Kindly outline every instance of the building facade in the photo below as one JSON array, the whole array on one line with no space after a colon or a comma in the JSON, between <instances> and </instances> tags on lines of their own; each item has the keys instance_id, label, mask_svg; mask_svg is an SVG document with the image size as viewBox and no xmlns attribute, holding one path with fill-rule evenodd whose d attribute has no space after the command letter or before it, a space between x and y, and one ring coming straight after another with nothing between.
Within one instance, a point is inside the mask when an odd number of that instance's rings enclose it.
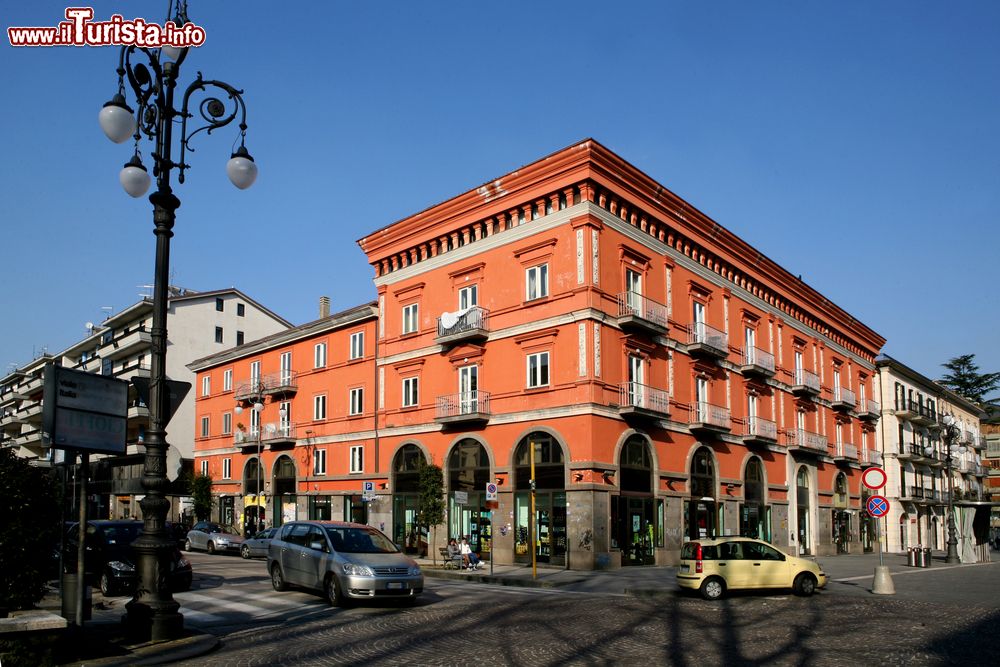
<instances>
[{"instance_id":1,"label":"building facade","mask_svg":"<svg viewBox=\"0 0 1000 667\"><path fill-rule=\"evenodd\" d=\"M44 365L51 363L132 382L134 378L150 378L152 299L144 299L94 325L88 325L88 335L56 355L44 355L0 379L0 446L18 447L18 454L43 466L63 463L62 451L50 449L41 430ZM171 288L168 301L166 374L169 379L194 383L194 375L186 366L193 358L287 328L291 324L236 289L201 292ZM91 461L92 518L129 518L142 516L137 500L144 494L141 483L144 452L143 437L149 422L149 412L134 384L129 388L126 451L122 456L94 456ZM167 425L168 440L168 478L176 480L185 461L190 467L194 456L194 390L193 386ZM175 501L171 510L171 519L178 519L181 509Z\"/></svg>"},{"instance_id":2,"label":"building facade","mask_svg":"<svg viewBox=\"0 0 1000 667\"><path fill-rule=\"evenodd\" d=\"M587 140L371 234L358 241L374 270L377 299L374 319L365 322L373 353L360 381L328 374L329 391L351 406L364 401L356 431L328 435L348 445L363 443L364 470L306 480L319 426L339 416L313 421L309 438L300 430L285 445L302 500L272 508L273 521L315 514L309 496L355 496L370 484L364 518L410 549L425 550L428 538L414 526L421 460L443 467L448 517L432 548L450 536L465 535L484 556L502 562L539 562L580 569L676 562L682 542L695 536L744 534L762 537L793 553L811 554L859 551L870 546L860 514L860 470L872 461L879 407L874 400L875 357L885 340L763 255L595 141ZM309 399L300 388L286 408L294 415L309 411ZM199 361L198 378L222 372L226 360ZM498 485L498 507L487 511L486 484ZM237 448L205 454L210 470ZM347 517L348 499L332 501L334 518ZM264 458L274 494L278 462ZM292 370L310 359L292 349ZM210 423L223 416L218 409L205 408ZM334 458L344 466L346 448Z\"/></svg>"},{"instance_id":3,"label":"building facade","mask_svg":"<svg viewBox=\"0 0 1000 667\"><path fill-rule=\"evenodd\" d=\"M981 455L986 443L980 433L980 420L984 413L977 406L891 357L883 356L876 360L879 372L877 386L878 396L883 409L877 436L877 448L883 459L888 482L882 492L890 501L890 510L884 522L884 544L887 551L902 552L917 546L945 550L947 535L947 509L950 493L954 494L954 504L972 506L987 499L983 482L987 474ZM944 439L944 419L949 414L956 420L958 436L949 462L947 443Z\"/></svg>"}]
</instances>

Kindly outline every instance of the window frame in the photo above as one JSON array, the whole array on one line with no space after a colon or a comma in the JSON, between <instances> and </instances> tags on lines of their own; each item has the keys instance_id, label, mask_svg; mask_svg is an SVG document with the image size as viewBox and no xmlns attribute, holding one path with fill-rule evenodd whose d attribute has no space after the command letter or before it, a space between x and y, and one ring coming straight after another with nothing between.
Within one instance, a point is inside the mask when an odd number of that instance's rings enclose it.
<instances>
[{"instance_id":1,"label":"window frame","mask_svg":"<svg viewBox=\"0 0 1000 667\"><path fill-rule=\"evenodd\" d=\"M364 414L364 387L356 387L349 389L349 403L348 416L355 416ZM357 396L357 405L355 405L355 396ZM358 410L354 410L356 406Z\"/></svg>"},{"instance_id":2,"label":"window frame","mask_svg":"<svg viewBox=\"0 0 1000 667\"><path fill-rule=\"evenodd\" d=\"M402 326L401 335L409 335L419 333L419 302L413 302L402 307Z\"/></svg>"},{"instance_id":3,"label":"window frame","mask_svg":"<svg viewBox=\"0 0 1000 667\"><path fill-rule=\"evenodd\" d=\"M327 394L317 394L313 396L313 421L319 421L327 419Z\"/></svg>"},{"instance_id":4,"label":"window frame","mask_svg":"<svg viewBox=\"0 0 1000 667\"><path fill-rule=\"evenodd\" d=\"M313 368L316 369L325 368L327 365L327 343L324 341L314 344L314 364Z\"/></svg>"},{"instance_id":5,"label":"window frame","mask_svg":"<svg viewBox=\"0 0 1000 667\"><path fill-rule=\"evenodd\" d=\"M351 334L350 341L349 359L351 360L364 359L364 331L359 331Z\"/></svg>"},{"instance_id":6,"label":"window frame","mask_svg":"<svg viewBox=\"0 0 1000 667\"><path fill-rule=\"evenodd\" d=\"M205 438L210 437L211 433L210 428L210 416L206 415L202 415L200 419L200 427L199 431L200 435L199 437Z\"/></svg>"},{"instance_id":7,"label":"window frame","mask_svg":"<svg viewBox=\"0 0 1000 667\"><path fill-rule=\"evenodd\" d=\"M527 302L545 298L549 296L548 263L547 261L525 268L525 301ZM533 294L532 289L534 283L536 293Z\"/></svg>"},{"instance_id":8,"label":"window frame","mask_svg":"<svg viewBox=\"0 0 1000 667\"><path fill-rule=\"evenodd\" d=\"M551 386L551 353L546 349L545 351L534 352L526 355L526 389L537 389ZM536 363L536 373L538 377L536 382L532 383L532 371L533 359ZM544 383L541 376L544 371ZM544 366L541 362L544 356Z\"/></svg>"},{"instance_id":9,"label":"window frame","mask_svg":"<svg viewBox=\"0 0 1000 667\"><path fill-rule=\"evenodd\" d=\"M360 474L364 472L364 445L351 445L349 452L349 474Z\"/></svg>"},{"instance_id":10,"label":"window frame","mask_svg":"<svg viewBox=\"0 0 1000 667\"><path fill-rule=\"evenodd\" d=\"M402 379L402 395L401 406L405 408L415 407L419 406L419 376L411 376Z\"/></svg>"},{"instance_id":11,"label":"window frame","mask_svg":"<svg viewBox=\"0 0 1000 667\"><path fill-rule=\"evenodd\" d=\"M325 476L327 473L327 451L326 447L321 449L315 449L313 453L313 476Z\"/></svg>"}]
</instances>

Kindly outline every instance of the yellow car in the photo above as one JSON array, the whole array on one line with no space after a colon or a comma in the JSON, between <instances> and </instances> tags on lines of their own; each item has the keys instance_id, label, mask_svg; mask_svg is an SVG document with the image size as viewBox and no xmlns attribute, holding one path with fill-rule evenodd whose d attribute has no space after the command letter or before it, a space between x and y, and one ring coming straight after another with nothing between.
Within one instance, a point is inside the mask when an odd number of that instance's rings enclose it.
<instances>
[{"instance_id":1,"label":"yellow car","mask_svg":"<svg viewBox=\"0 0 1000 667\"><path fill-rule=\"evenodd\" d=\"M677 583L681 588L698 590L704 599L713 600L721 598L727 590L748 589L791 589L796 595L807 596L826 585L827 577L815 561L787 555L765 542L751 538L731 537L726 538L697 540L685 543L681 551L681 561L677 574Z\"/></svg>"}]
</instances>

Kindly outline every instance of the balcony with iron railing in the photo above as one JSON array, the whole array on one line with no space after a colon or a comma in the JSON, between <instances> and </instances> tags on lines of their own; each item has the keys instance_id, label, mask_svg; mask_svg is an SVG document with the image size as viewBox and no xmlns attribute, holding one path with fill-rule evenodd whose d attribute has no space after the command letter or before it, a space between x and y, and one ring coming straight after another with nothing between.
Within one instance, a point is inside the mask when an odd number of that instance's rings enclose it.
<instances>
[{"instance_id":1,"label":"balcony with iron railing","mask_svg":"<svg viewBox=\"0 0 1000 667\"><path fill-rule=\"evenodd\" d=\"M435 422L445 425L467 423L484 422L488 421L491 415L490 408L490 393L480 390L441 396L437 398L436 403Z\"/></svg>"},{"instance_id":2,"label":"balcony with iron railing","mask_svg":"<svg viewBox=\"0 0 1000 667\"><path fill-rule=\"evenodd\" d=\"M881 455L879 451L868 449L859 449L859 462L863 468L882 466Z\"/></svg>"},{"instance_id":3,"label":"balcony with iron railing","mask_svg":"<svg viewBox=\"0 0 1000 667\"><path fill-rule=\"evenodd\" d=\"M857 416L861 419L870 420L874 420L879 418L880 410L880 404L876 401L869 399L865 399L860 401L856 409Z\"/></svg>"},{"instance_id":4,"label":"balcony with iron railing","mask_svg":"<svg viewBox=\"0 0 1000 667\"><path fill-rule=\"evenodd\" d=\"M234 392L234 399L238 401L250 401L265 396L280 397L295 394L297 390L297 371L289 370L282 370L275 373L251 378L236 385Z\"/></svg>"},{"instance_id":5,"label":"balcony with iron railing","mask_svg":"<svg viewBox=\"0 0 1000 667\"><path fill-rule=\"evenodd\" d=\"M897 398L894 405L893 414L897 417L903 419L912 420L917 416L919 409L915 401Z\"/></svg>"},{"instance_id":6,"label":"balcony with iron railing","mask_svg":"<svg viewBox=\"0 0 1000 667\"><path fill-rule=\"evenodd\" d=\"M103 358L118 359L139 354L150 348L151 344L151 333L141 325L136 329L120 334L108 343L101 345L99 354Z\"/></svg>"},{"instance_id":7,"label":"balcony with iron railing","mask_svg":"<svg viewBox=\"0 0 1000 667\"><path fill-rule=\"evenodd\" d=\"M841 462L858 462L858 448L854 445L850 443L841 442L836 444L834 460Z\"/></svg>"},{"instance_id":8,"label":"balcony with iron railing","mask_svg":"<svg viewBox=\"0 0 1000 667\"><path fill-rule=\"evenodd\" d=\"M714 405L706 402L698 402L690 406L688 428L692 433L699 434L723 433L731 431L731 423L730 410L726 407Z\"/></svg>"},{"instance_id":9,"label":"balcony with iron railing","mask_svg":"<svg viewBox=\"0 0 1000 667\"><path fill-rule=\"evenodd\" d=\"M743 352L743 358L740 370L744 375L755 375L763 377L772 377L775 373L775 362L774 357L771 353L756 347L746 347Z\"/></svg>"},{"instance_id":10,"label":"balcony with iron railing","mask_svg":"<svg viewBox=\"0 0 1000 667\"><path fill-rule=\"evenodd\" d=\"M828 445L828 440L826 436L803 429L792 429L785 432L786 444L789 451L795 451L817 453L827 453Z\"/></svg>"},{"instance_id":11,"label":"balcony with iron railing","mask_svg":"<svg viewBox=\"0 0 1000 667\"><path fill-rule=\"evenodd\" d=\"M744 432L742 436L742 441L748 445L772 445L777 444L778 438L777 425L772 421L756 416L752 416L747 418L744 428Z\"/></svg>"},{"instance_id":12,"label":"balcony with iron railing","mask_svg":"<svg viewBox=\"0 0 1000 667\"><path fill-rule=\"evenodd\" d=\"M821 390L820 380L817 374L807 370L799 368L794 371L793 383L791 389L796 395L805 396L815 396L819 394Z\"/></svg>"},{"instance_id":13,"label":"balcony with iron railing","mask_svg":"<svg viewBox=\"0 0 1000 667\"><path fill-rule=\"evenodd\" d=\"M857 402L855 393L851 390L843 387L834 387L833 396L831 407L840 410L849 410L854 408Z\"/></svg>"},{"instance_id":14,"label":"balcony with iron railing","mask_svg":"<svg viewBox=\"0 0 1000 667\"><path fill-rule=\"evenodd\" d=\"M654 300L637 293L629 291L617 294L618 313L617 317L619 325L624 330L640 331L654 335L666 335L668 331L668 319L666 306Z\"/></svg>"},{"instance_id":15,"label":"balcony with iron railing","mask_svg":"<svg viewBox=\"0 0 1000 667\"><path fill-rule=\"evenodd\" d=\"M449 344L463 341L482 340L487 338L489 334L489 310L478 306L474 306L463 310L442 314L437 320L437 335L434 341L440 344Z\"/></svg>"},{"instance_id":16,"label":"balcony with iron railing","mask_svg":"<svg viewBox=\"0 0 1000 667\"><path fill-rule=\"evenodd\" d=\"M921 425L938 427L938 421L937 412L933 403L927 402L917 402L910 410L914 413L910 420Z\"/></svg>"},{"instance_id":17,"label":"balcony with iron railing","mask_svg":"<svg viewBox=\"0 0 1000 667\"><path fill-rule=\"evenodd\" d=\"M687 348L688 354L698 354L718 359L728 357L728 338L725 333L702 322L695 322L691 326Z\"/></svg>"},{"instance_id":18,"label":"balcony with iron railing","mask_svg":"<svg viewBox=\"0 0 1000 667\"><path fill-rule=\"evenodd\" d=\"M618 401L619 413L624 417L633 416L657 419L669 416L670 397L667 391L636 382L624 382L619 385L619 397Z\"/></svg>"}]
</instances>

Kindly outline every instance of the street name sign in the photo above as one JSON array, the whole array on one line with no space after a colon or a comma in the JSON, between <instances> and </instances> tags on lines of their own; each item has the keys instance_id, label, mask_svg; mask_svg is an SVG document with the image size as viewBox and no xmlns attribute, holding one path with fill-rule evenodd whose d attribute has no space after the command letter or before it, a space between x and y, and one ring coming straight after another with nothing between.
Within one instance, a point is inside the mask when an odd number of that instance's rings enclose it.
<instances>
[{"instance_id":1,"label":"street name sign","mask_svg":"<svg viewBox=\"0 0 1000 667\"><path fill-rule=\"evenodd\" d=\"M455 504L463 506L468 504L468 492L464 491L455 491L454 494Z\"/></svg>"},{"instance_id":2,"label":"street name sign","mask_svg":"<svg viewBox=\"0 0 1000 667\"><path fill-rule=\"evenodd\" d=\"M43 443L48 438L48 446L61 449L72 449L84 452L126 453L126 442L128 382L108 377L49 364L44 368L43 391Z\"/></svg>"},{"instance_id":3,"label":"street name sign","mask_svg":"<svg viewBox=\"0 0 1000 667\"><path fill-rule=\"evenodd\" d=\"M889 511L890 505L888 499L879 495L874 495L869 497L866 503L866 509L872 517L880 518L886 515Z\"/></svg>"},{"instance_id":4,"label":"street name sign","mask_svg":"<svg viewBox=\"0 0 1000 667\"><path fill-rule=\"evenodd\" d=\"M868 488L874 490L878 490L885 486L887 480L887 476L884 470L880 467L871 467L862 472L861 479L863 485Z\"/></svg>"}]
</instances>

